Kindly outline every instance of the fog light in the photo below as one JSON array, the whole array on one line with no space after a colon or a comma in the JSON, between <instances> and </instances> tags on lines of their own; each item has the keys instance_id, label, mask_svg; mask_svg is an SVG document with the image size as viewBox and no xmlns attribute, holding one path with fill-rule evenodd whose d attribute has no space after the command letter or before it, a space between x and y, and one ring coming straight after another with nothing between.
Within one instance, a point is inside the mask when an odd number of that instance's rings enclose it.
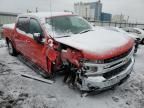
<instances>
[{"instance_id":1,"label":"fog light","mask_svg":"<svg viewBox=\"0 0 144 108\"><path fill-rule=\"evenodd\" d=\"M94 66L85 66L82 68L86 71L97 72L98 71L98 67Z\"/></svg>"}]
</instances>

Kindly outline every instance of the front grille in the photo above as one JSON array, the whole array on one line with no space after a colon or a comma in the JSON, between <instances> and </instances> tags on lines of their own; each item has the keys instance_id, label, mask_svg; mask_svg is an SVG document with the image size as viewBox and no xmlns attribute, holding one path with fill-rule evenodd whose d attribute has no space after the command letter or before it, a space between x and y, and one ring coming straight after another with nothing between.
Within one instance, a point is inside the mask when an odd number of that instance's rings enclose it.
<instances>
[{"instance_id":1,"label":"front grille","mask_svg":"<svg viewBox=\"0 0 144 108\"><path fill-rule=\"evenodd\" d=\"M130 64L132 62L131 58L127 63L121 66L120 67L105 73L103 75L104 78L108 79L120 73L126 69Z\"/></svg>"},{"instance_id":2,"label":"front grille","mask_svg":"<svg viewBox=\"0 0 144 108\"><path fill-rule=\"evenodd\" d=\"M128 51L118 56L112 58L106 59L105 58L104 63L109 63L120 59L125 57L129 55L132 50L132 49L131 47Z\"/></svg>"}]
</instances>

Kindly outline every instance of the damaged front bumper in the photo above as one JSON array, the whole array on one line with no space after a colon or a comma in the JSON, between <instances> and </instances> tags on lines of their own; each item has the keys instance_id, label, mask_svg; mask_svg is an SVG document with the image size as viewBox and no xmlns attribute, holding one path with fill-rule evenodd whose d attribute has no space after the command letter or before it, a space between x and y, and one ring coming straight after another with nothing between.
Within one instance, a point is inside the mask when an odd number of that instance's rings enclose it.
<instances>
[{"instance_id":1,"label":"damaged front bumper","mask_svg":"<svg viewBox=\"0 0 144 108\"><path fill-rule=\"evenodd\" d=\"M84 91L99 91L107 89L112 87L120 83L124 82L125 78L126 80L127 78L130 74L133 68L134 63L134 59L132 56L129 61L129 64L125 67L120 67L120 69L118 68L119 70L116 71L120 71L118 73L110 77L106 77L109 75L107 73L109 72L106 72L106 76L105 78L104 74L98 75L92 75L85 77L83 77L82 82L81 90ZM123 68L125 69L122 69Z\"/></svg>"}]
</instances>

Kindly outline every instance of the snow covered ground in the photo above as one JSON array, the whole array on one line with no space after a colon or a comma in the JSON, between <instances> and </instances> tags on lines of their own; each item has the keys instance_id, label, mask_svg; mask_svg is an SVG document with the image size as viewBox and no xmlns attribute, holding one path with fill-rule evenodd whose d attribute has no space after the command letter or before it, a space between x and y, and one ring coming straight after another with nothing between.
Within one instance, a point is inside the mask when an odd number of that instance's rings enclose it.
<instances>
[{"instance_id":1,"label":"snow covered ground","mask_svg":"<svg viewBox=\"0 0 144 108\"><path fill-rule=\"evenodd\" d=\"M7 46L6 45L5 40L1 39L0 40L0 48L3 47Z\"/></svg>"},{"instance_id":2,"label":"snow covered ground","mask_svg":"<svg viewBox=\"0 0 144 108\"><path fill-rule=\"evenodd\" d=\"M41 76L37 74L32 70L26 66L15 57L13 57L9 55L6 47L1 47L0 50L0 108L5 108L6 106L9 108L143 108L144 104L144 61L144 46L141 46L138 52L135 56L136 60L135 66L130 78L123 84L119 86L114 90L110 90L97 95L94 95L86 97L80 97L80 94L78 90L75 90L68 88L68 86L62 83L62 76L57 76L56 78L56 82L52 85L26 78L20 76L20 73L24 73L35 76L40 77L42 77Z\"/></svg>"}]
</instances>

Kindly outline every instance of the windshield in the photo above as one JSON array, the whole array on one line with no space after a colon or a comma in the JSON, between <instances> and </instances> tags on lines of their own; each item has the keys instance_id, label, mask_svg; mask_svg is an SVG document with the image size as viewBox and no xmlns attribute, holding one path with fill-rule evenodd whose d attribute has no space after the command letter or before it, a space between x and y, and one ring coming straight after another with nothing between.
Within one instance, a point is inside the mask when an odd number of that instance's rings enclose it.
<instances>
[{"instance_id":1,"label":"windshield","mask_svg":"<svg viewBox=\"0 0 144 108\"><path fill-rule=\"evenodd\" d=\"M85 31L92 30L92 28L90 24L85 20L82 18L78 16L56 16L58 17L47 18L46 21L46 27L48 32L52 34L50 35L54 35L54 37L58 37L69 36L73 34L77 34Z\"/></svg>"}]
</instances>

